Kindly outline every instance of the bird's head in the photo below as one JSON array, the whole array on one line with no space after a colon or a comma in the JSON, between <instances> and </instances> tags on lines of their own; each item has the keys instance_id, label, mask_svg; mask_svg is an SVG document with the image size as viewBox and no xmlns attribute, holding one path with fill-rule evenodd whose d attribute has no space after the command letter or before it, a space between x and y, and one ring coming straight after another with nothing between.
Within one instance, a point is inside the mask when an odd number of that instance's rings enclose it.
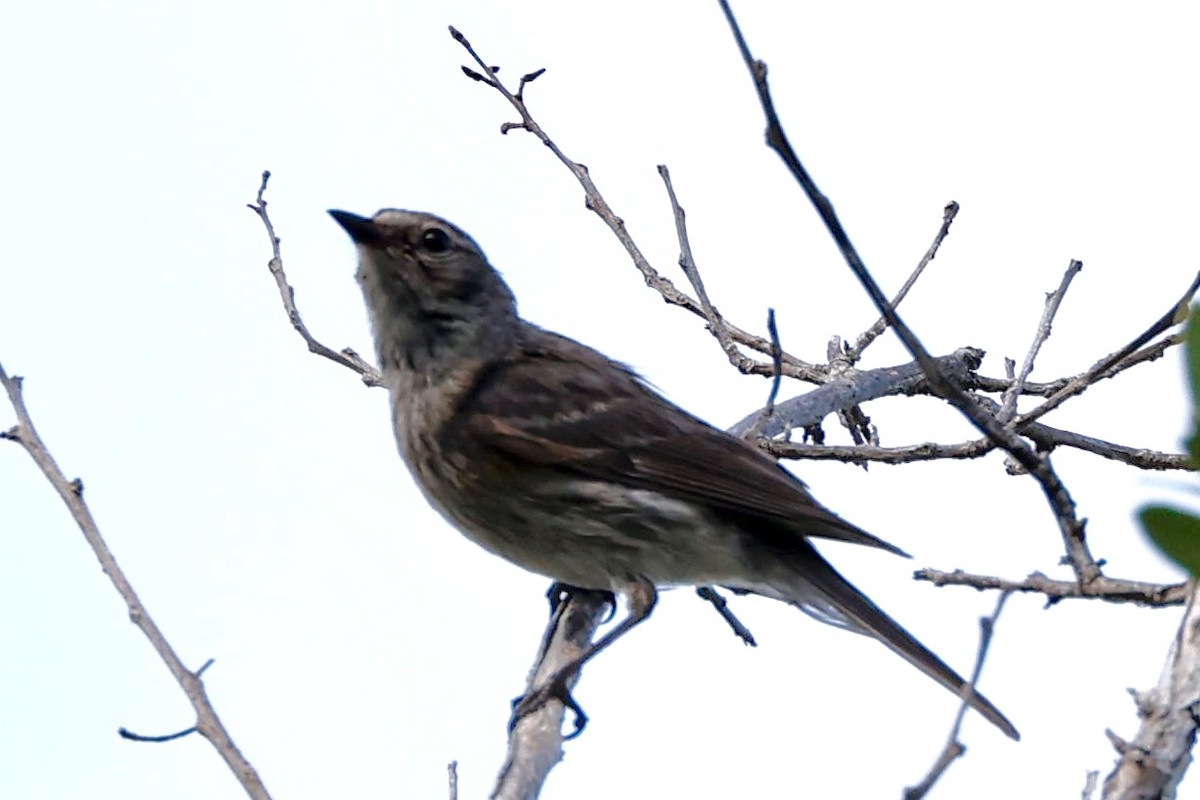
<instances>
[{"instance_id":1,"label":"bird's head","mask_svg":"<svg viewBox=\"0 0 1200 800\"><path fill-rule=\"evenodd\" d=\"M382 368L429 372L484 355L485 351L506 346L520 323L512 292L472 238L452 224L432 214L385 208L370 218L339 210L328 211L356 244L360 258L357 276L366 300Z\"/></svg>"}]
</instances>

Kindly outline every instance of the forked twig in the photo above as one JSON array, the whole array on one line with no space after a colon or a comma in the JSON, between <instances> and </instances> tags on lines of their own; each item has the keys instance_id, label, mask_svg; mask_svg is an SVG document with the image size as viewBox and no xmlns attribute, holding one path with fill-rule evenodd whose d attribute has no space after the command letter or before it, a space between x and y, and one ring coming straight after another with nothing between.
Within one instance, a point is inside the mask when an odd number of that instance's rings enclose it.
<instances>
[{"instance_id":1,"label":"forked twig","mask_svg":"<svg viewBox=\"0 0 1200 800\"><path fill-rule=\"evenodd\" d=\"M109 579L126 605L130 619L149 641L188 698L196 713L196 725L181 733L164 738L140 737L145 741L165 741L197 731L213 745L248 795L255 800L269 800L270 796L255 769L241 753L221 721L207 694L201 675L210 663L193 672L185 666L140 599L109 548L83 496L83 485L79 478L68 481L38 433L24 403L21 377L9 376L0 365L0 381L16 414L18 424L0 434L0 438L15 442L26 451L62 499ZM139 738L135 735L123 738Z\"/></svg>"}]
</instances>

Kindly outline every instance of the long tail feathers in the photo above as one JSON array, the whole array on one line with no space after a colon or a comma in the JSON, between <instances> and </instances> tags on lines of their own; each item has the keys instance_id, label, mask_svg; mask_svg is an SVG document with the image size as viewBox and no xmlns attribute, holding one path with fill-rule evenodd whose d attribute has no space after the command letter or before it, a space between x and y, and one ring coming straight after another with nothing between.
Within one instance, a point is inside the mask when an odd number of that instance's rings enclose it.
<instances>
[{"instance_id":1,"label":"long tail feathers","mask_svg":"<svg viewBox=\"0 0 1200 800\"><path fill-rule=\"evenodd\" d=\"M960 698L966 681L861 593L811 548L791 555L798 557L782 576L782 570L775 570L765 586L743 587L788 603L821 621L875 638ZM1019 740L1020 736L1013 724L983 695L973 691L965 701L1012 739Z\"/></svg>"}]
</instances>

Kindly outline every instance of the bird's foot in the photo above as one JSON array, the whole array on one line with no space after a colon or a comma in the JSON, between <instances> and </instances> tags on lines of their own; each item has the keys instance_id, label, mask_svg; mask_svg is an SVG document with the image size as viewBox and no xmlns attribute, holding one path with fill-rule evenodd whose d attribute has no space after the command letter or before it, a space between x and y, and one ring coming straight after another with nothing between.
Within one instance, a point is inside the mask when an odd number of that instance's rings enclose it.
<instances>
[{"instance_id":1,"label":"bird's foot","mask_svg":"<svg viewBox=\"0 0 1200 800\"><path fill-rule=\"evenodd\" d=\"M588 717L581 707L574 699L567 685L567 681L574 672L574 668L564 670L560 670L542 685L513 701L513 710L508 727L510 735L520 720L536 712L552 700L560 701L574 716L574 730L563 737L566 742L579 736L587 725Z\"/></svg>"}]
</instances>

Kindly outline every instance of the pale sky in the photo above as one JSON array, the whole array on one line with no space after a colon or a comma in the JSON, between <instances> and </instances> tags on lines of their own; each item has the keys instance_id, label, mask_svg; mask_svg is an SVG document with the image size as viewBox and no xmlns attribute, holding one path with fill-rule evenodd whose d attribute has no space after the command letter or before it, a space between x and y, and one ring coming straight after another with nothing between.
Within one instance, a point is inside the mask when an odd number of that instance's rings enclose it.
<instances>
[{"instance_id":1,"label":"pale sky","mask_svg":"<svg viewBox=\"0 0 1200 800\"><path fill-rule=\"evenodd\" d=\"M778 159L762 143L763 118L716 3L390 2L67 3L14 6L0 31L3 101L0 363L25 381L32 416L68 477L80 476L98 523L150 611L192 668L214 657L205 682L223 719L276 798L445 797L445 763L459 761L461 797L484 797L503 758L509 701L520 692L544 624L546 583L468 544L423 503L395 451L383 392L307 352L286 321L267 267L268 241L249 203L265 168L275 173L268 196L301 312L326 344L372 353L349 241L324 210L400 207L436 212L469 231L511 283L525 315L632 364L674 401L723 428L762 404L768 383L737 374L695 316L664 304L644 283L566 170L528 134L497 132L513 115L498 94L460 74L467 57L445 30L455 24L506 80L545 66L526 94L537 120L589 172L657 268L683 286L671 213L654 166L670 166L711 298L733 323L760 332L773 305L786 348L819 361L831 336L855 337L876 315ZM777 104L794 143L886 291L898 288L928 244L950 199L963 207L947 243L902 310L933 353L980 346L990 377L1026 352L1044 302L1072 257L1084 261L1034 373L1035 381L1075 374L1136 336L1174 302L1196 272L1200 173L1195 7L1184 3L796 3L736 3L751 48L768 63ZM761 645L746 649L690 591L668 592L649 622L587 668L576 696L593 720L547 783L543 798L895 796L926 773L957 710L953 697L881 647L760 598L731 601ZM242 792L205 740L138 745L117 738L118 726L156 735L192 725L192 709L128 616L60 501L18 446L0 442L0 591L6 643L0 665L0 798L238 798ZM962 734L970 752L945 776L934 797L1079 796L1087 771L1112 769L1105 728L1132 737L1138 723L1126 689L1155 683L1181 612L1023 597L1010 600L980 686L1024 734L1017 745L974 716ZM1056 523L1032 479L1008 477L997 454L978 461L863 469L825 462L792 465L825 504L916 557L822 547L837 567L955 668L969 670L993 595L912 582L919 566L1021 577L1035 570L1064 577ZM1147 547L1131 517L1140 503L1178 495L1186 475L1155 475L1067 450L1054 457L1110 575L1168 582L1181 576ZM1096 387L1045 421L1133 446L1177 452L1187 418L1178 353ZM896 399L866 406L886 445L969 439L968 425L936 400ZM890 335L868 351L868 369L909 360ZM1178 796L1200 798L1195 779ZM827 420L831 443L847 435Z\"/></svg>"}]
</instances>

